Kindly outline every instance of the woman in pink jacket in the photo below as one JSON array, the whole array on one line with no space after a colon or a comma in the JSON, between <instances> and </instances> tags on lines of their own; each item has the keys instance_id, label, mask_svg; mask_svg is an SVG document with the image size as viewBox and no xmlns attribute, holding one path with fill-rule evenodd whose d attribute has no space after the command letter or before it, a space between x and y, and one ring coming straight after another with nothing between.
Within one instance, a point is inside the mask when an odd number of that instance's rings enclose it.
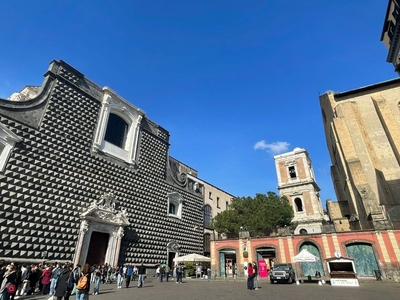
<instances>
[{"instance_id":1,"label":"woman in pink jacket","mask_svg":"<svg viewBox=\"0 0 400 300\"><path fill-rule=\"evenodd\" d=\"M45 295L49 294L50 288L50 283L52 274L52 270L51 266L46 266L45 270L42 273L41 279L42 287L42 294Z\"/></svg>"}]
</instances>

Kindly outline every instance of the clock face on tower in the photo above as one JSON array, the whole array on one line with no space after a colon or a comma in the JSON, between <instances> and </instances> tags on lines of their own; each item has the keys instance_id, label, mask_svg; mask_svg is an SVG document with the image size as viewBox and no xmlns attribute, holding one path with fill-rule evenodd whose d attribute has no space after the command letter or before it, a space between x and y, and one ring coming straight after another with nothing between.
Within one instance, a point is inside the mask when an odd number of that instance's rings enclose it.
<instances>
[{"instance_id":1,"label":"clock face on tower","mask_svg":"<svg viewBox=\"0 0 400 300\"><path fill-rule=\"evenodd\" d=\"M338 251L336 251L335 254L334 254L336 258L340 258L341 257L341 253Z\"/></svg>"}]
</instances>

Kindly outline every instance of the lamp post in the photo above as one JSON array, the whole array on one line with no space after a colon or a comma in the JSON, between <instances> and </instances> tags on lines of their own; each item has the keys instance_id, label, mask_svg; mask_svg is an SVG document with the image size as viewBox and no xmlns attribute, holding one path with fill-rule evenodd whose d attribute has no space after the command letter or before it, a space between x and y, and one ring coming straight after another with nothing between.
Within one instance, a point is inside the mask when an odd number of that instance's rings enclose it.
<instances>
[{"instance_id":1,"label":"lamp post","mask_svg":"<svg viewBox=\"0 0 400 300\"><path fill-rule=\"evenodd\" d=\"M48 253L47 251L44 251L41 253L42 257L42 264L44 267L45 261L45 259Z\"/></svg>"}]
</instances>

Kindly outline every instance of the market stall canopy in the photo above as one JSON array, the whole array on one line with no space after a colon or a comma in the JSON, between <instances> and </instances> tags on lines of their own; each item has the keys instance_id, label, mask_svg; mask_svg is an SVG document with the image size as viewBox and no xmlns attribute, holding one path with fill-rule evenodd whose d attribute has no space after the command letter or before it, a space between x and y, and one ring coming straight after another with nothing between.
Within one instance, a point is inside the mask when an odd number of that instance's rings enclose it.
<instances>
[{"instance_id":1,"label":"market stall canopy","mask_svg":"<svg viewBox=\"0 0 400 300\"><path fill-rule=\"evenodd\" d=\"M205 256L194 253L183 256L179 256L181 257L174 258L174 262L210 262L210 258Z\"/></svg>"},{"instance_id":2,"label":"market stall canopy","mask_svg":"<svg viewBox=\"0 0 400 300\"><path fill-rule=\"evenodd\" d=\"M309 252L308 250L304 249L299 253L299 254L293 257L295 263L296 262L314 262L319 261L319 257L316 256Z\"/></svg>"}]
</instances>

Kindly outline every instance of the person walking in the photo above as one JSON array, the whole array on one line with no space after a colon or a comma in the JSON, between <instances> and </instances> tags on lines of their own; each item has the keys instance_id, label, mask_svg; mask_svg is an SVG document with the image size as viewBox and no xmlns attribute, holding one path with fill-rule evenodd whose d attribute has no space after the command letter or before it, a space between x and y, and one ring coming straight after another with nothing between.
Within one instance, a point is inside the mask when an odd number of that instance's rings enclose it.
<instances>
[{"instance_id":1,"label":"person walking","mask_svg":"<svg viewBox=\"0 0 400 300\"><path fill-rule=\"evenodd\" d=\"M100 284L102 276L102 274L98 265L94 272L94 286L93 295L98 295L99 293Z\"/></svg>"},{"instance_id":2,"label":"person walking","mask_svg":"<svg viewBox=\"0 0 400 300\"><path fill-rule=\"evenodd\" d=\"M137 266L133 266L132 280L131 278L131 280L135 281L138 275L138 270Z\"/></svg>"},{"instance_id":3,"label":"person walking","mask_svg":"<svg viewBox=\"0 0 400 300\"><path fill-rule=\"evenodd\" d=\"M176 283L180 283L181 285L182 281L183 273L183 268L182 263L179 263L176 267L177 280Z\"/></svg>"},{"instance_id":4,"label":"person walking","mask_svg":"<svg viewBox=\"0 0 400 300\"><path fill-rule=\"evenodd\" d=\"M259 276L258 270L258 266L255 261L254 263L253 261L253 266L254 276L253 274L254 280L253 278L254 288L256 290L258 290L258 274Z\"/></svg>"},{"instance_id":5,"label":"person walking","mask_svg":"<svg viewBox=\"0 0 400 300\"><path fill-rule=\"evenodd\" d=\"M11 265L8 265L4 274L4 276L0 282L0 299L5 300L13 300L17 287L18 274L17 274L15 265L13 264L9 264ZM14 291L12 292L11 288L12 284L14 287Z\"/></svg>"},{"instance_id":6,"label":"person walking","mask_svg":"<svg viewBox=\"0 0 400 300\"><path fill-rule=\"evenodd\" d=\"M88 299L89 295L90 285L90 267L87 263L82 267L81 271L81 275L76 285L76 300L83 300Z\"/></svg>"},{"instance_id":7,"label":"person walking","mask_svg":"<svg viewBox=\"0 0 400 300\"><path fill-rule=\"evenodd\" d=\"M126 274L125 278L126 282L126 288L129 288L130 283L133 272L133 268L132 264L129 264L126 269Z\"/></svg>"},{"instance_id":8,"label":"person walking","mask_svg":"<svg viewBox=\"0 0 400 300\"><path fill-rule=\"evenodd\" d=\"M161 265L160 268L160 276L159 278L160 282L164 282L163 281L165 274L165 269L163 265Z\"/></svg>"},{"instance_id":9,"label":"person walking","mask_svg":"<svg viewBox=\"0 0 400 300\"><path fill-rule=\"evenodd\" d=\"M61 271L61 273L56 282L54 288L54 296L57 297L57 300L69 300L70 294L72 290L72 285L73 283L71 281L70 290L68 287L68 281L72 272L72 271L69 264L65 264L63 267L60 267Z\"/></svg>"},{"instance_id":10,"label":"person walking","mask_svg":"<svg viewBox=\"0 0 400 300\"><path fill-rule=\"evenodd\" d=\"M31 295L34 294L36 286L37 282L38 283L40 276L40 274L37 266L33 265L31 265L31 270L27 272L31 273L28 275L29 285L27 293L27 295Z\"/></svg>"},{"instance_id":11,"label":"person walking","mask_svg":"<svg viewBox=\"0 0 400 300\"><path fill-rule=\"evenodd\" d=\"M156 277L160 282L160 266L158 266L156 270Z\"/></svg>"},{"instance_id":12,"label":"person walking","mask_svg":"<svg viewBox=\"0 0 400 300\"><path fill-rule=\"evenodd\" d=\"M42 285L42 294L44 295L48 295L50 291L50 284L52 273L52 267L50 264L49 266L45 266L45 268L42 273L42 277L41 281Z\"/></svg>"},{"instance_id":13,"label":"person walking","mask_svg":"<svg viewBox=\"0 0 400 300\"><path fill-rule=\"evenodd\" d=\"M117 287L118 289L122 288L122 284L124 277L123 277L124 275L123 270L123 266L120 266L117 270Z\"/></svg>"},{"instance_id":14,"label":"person walking","mask_svg":"<svg viewBox=\"0 0 400 300\"><path fill-rule=\"evenodd\" d=\"M248 276L247 281L247 289L249 290L253 290L254 286L253 287L254 274L254 270L251 263L249 263L247 269Z\"/></svg>"},{"instance_id":15,"label":"person walking","mask_svg":"<svg viewBox=\"0 0 400 300\"><path fill-rule=\"evenodd\" d=\"M71 295L74 295L76 291L76 284L79 279L81 275L81 265L77 264L73 270L74 286L73 290L71 291Z\"/></svg>"},{"instance_id":16,"label":"person walking","mask_svg":"<svg viewBox=\"0 0 400 300\"><path fill-rule=\"evenodd\" d=\"M49 296L53 296L57 282L59 278L63 272L63 269L61 265L60 264L56 264L56 265L52 270L51 278L50 281L50 285Z\"/></svg>"},{"instance_id":17,"label":"person walking","mask_svg":"<svg viewBox=\"0 0 400 300\"><path fill-rule=\"evenodd\" d=\"M165 268L165 277L167 283L169 281L170 271L170 267L167 265Z\"/></svg>"},{"instance_id":18,"label":"person walking","mask_svg":"<svg viewBox=\"0 0 400 300\"><path fill-rule=\"evenodd\" d=\"M138 268L138 288L142 288L143 284L145 279L146 269L143 264L142 262L141 264Z\"/></svg>"}]
</instances>

